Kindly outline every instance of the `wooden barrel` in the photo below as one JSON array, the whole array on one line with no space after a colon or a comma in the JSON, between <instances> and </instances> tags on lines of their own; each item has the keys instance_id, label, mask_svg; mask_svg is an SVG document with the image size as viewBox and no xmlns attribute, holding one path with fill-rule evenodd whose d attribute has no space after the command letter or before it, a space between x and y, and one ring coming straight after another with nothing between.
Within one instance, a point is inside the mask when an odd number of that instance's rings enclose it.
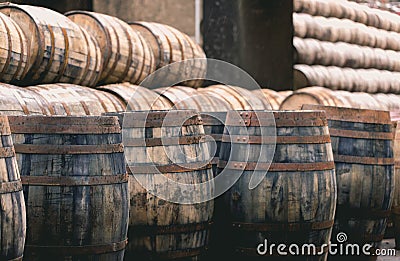
<instances>
[{"instance_id":1,"label":"wooden barrel","mask_svg":"<svg viewBox=\"0 0 400 261\"><path fill-rule=\"evenodd\" d=\"M20 175L16 160L11 133L7 117L5 116L0 116L0 125L1 145L0 160L3 167L0 172L0 225L1 229L0 240L0 260L11 261L16 260L21 261L23 256L26 233L26 213L25 204Z\"/></svg>"},{"instance_id":2,"label":"wooden barrel","mask_svg":"<svg viewBox=\"0 0 400 261\"><path fill-rule=\"evenodd\" d=\"M112 94L119 98L124 102L123 110L116 111L118 112L125 111L131 111L154 110L167 110L173 107L173 104L169 100L162 96L152 90L139 86L126 83L120 84L115 84L99 86L98 89Z\"/></svg>"},{"instance_id":3,"label":"wooden barrel","mask_svg":"<svg viewBox=\"0 0 400 261\"><path fill-rule=\"evenodd\" d=\"M265 109L264 106L264 102L262 98L254 94L249 90L239 87L235 86L221 85L213 85L206 88L199 88L198 91L218 98L227 102L233 110L246 110L250 109L255 110L261 110Z\"/></svg>"},{"instance_id":4,"label":"wooden barrel","mask_svg":"<svg viewBox=\"0 0 400 261\"><path fill-rule=\"evenodd\" d=\"M377 248L383 238L393 198L394 179L393 136L389 112L321 106L317 105L304 105L303 109L321 109L326 111L331 138L337 176L338 192L338 201L335 225L332 238L336 240L336 235L341 232L347 233L348 238L347 243L357 243L361 245L368 243Z\"/></svg>"},{"instance_id":5,"label":"wooden barrel","mask_svg":"<svg viewBox=\"0 0 400 261\"><path fill-rule=\"evenodd\" d=\"M201 47L192 40L189 36L170 26L153 22L144 22L138 21L130 24L133 29L141 33L148 42L155 56L157 69L172 63L187 60L187 62L178 66L170 67L174 69L167 72L159 76L162 78L164 74L171 83L171 84L185 76L198 80L186 81L182 83L187 86L198 87L202 86L203 80L201 79L205 77L207 68L207 64L205 60L189 60L192 59L201 59L206 58L205 53Z\"/></svg>"},{"instance_id":6,"label":"wooden barrel","mask_svg":"<svg viewBox=\"0 0 400 261\"><path fill-rule=\"evenodd\" d=\"M19 26L11 19L7 16L0 12L0 37L5 40L0 42L0 78L2 82L17 82L24 78L27 72L29 62L28 51L28 42L23 32Z\"/></svg>"},{"instance_id":7,"label":"wooden barrel","mask_svg":"<svg viewBox=\"0 0 400 261\"><path fill-rule=\"evenodd\" d=\"M213 213L213 200L196 204L175 204L153 195L142 186L138 179L147 184L153 184L163 175L178 182L194 184L204 182L212 178L212 171L209 162L208 142L203 139L204 133L201 119L198 114L193 111L174 110L169 112L163 111L151 111L124 113L120 116L123 123L125 150L128 172L133 173L130 177L130 195L131 201L129 229L129 242L126 252L126 260L136 259L143 260L177 259L181 258L194 259L200 257L208 243L208 234L209 226ZM178 197L184 198L186 192L176 190L167 182L161 184L157 183L158 191L166 190ZM204 195L209 195L214 192L212 186L203 191ZM177 156L182 148L184 155ZM164 146L166 142L169 146Z\"/></svg>"},{"instance_id":8,"label":"wooden barrel","mask_svg":"<svg viewBox=\"0 0 400 261\"><path fill-rule=\"evenodd\" d=\"M82 117L12 116L10 120L18 163L21 173L27 212L27 235L25 251L26 260L123 260L124 250L127 243L128 213L129 202L128 193L128 178L125 167L121 131L117 117L106 117L86 116Z\"/></svg>"},{"instance_id":9,"label":"wooden barrel","mask_svg":"<svg viewBox=\"0 0 400 261\"><path fill-rule=\"evenodd\" d=\"M83 28L87 30L98 42L100 47L103 59L103 70L99 81L103 84L124 82L139 83L155 70L154 57L149 46L140 34L131 29L129 25L118 18L103 14L85 11L74 11L66 13L66 16Z\"/></svg>"},{"instance_id":10,"label":"wooden barrel","mask_svg":"<svg viewBox=\"0 0 400 261\"><path fill-rule=\"evenodd\" d=\"M400 128L398 120L395 121L394 139L394 143L393 150L394 148L395 168L395 179L394 194L392 207L391 209L392 215L391 215L393 223L396 248L396 249L400 249Z\"/></svg>"},{"instance_id":11,"label":"wooden barrel","mask_svg":"<svg viewBox=\"0 0 400 261\"><path fill-rule=\"evenodd\" d=\"M47 85L39 85L31 87L27 87L26 89L35 93L43 98L51 115L65 115L82 116L87 115L100 116L102 113L111 112L123 111L125 107L123 102L116 97L108 93L86 87L68 84L49 84Z\"/></svg>"},{"instance_id":12,"label":"wooden barrel","mask_svg":"<svg viewBox=\"0 0 400 261\"><path fill-rule=\"evenodd\" d=\"M263 89L255 90L251 91L257 96L261 97L264 102L264 108L267 109L271 108L273 110L279 110L281 104L285 99L287 97L293 93L293 91L282 91L278 92L270 89L264 88Z\"/></svg>"},{"instance_id":13,"label":"wooden barrel","mask_svg":"<svg viewBox=\"0 0 400 261\"><path fill-rule=\"evenodd\" d=\"M225 203L229 210L225 215L227 222L231 221L229 234L225 234L223 238L229 238L229 245L233 247L235 257L239 255L248 258L260 256L257 252L257 245L264 244L264 240L268 240L268 245L273 244L314 244L318 250L323 249L322 244L329 244L336 204L336 187L334 165L327 121L323 111L292 111L288 112L242 111L239 117L228 111L226 123L226 129L222 138L219 166L233 175L242 173L238 181L224 194ZM254 174L263 175L268 172L255 189L249 190L249 181ZM311 251L312 256L306 260L326 260L327 249L321 251L323 255L317 256ZM263 132L271 134L271 129L275 129L276 121L276 150L274 144L274 136L262 135ZM272 153L270 159L266 156L269 149ZM266 250L263 255L269 255L270 251ZM275 248L272 254L277 255ZM261 247L261 252L266 248ZM274 148L275 152L272 160Z\"/></svg>"},{"instance_id":14,"label":"wooden barrel","mask_svg":"<svg viewBox=\"0 0 400 261\"><path fill-rule=\"evenodd\" d=\"M24 88L20 88L15 86L2 83L0 86L0 114L3 115L50 115L50 111L48 110L48 106L46 102L42 97L31 91Z\"/></svg>"},{"instance_id":15,"label":"wooden barrel","mask_svg":"<svg viewBox=\"0 0 400 261\"><path fill-rule=\"evenodd\" d=\"M88 35L86 31L61 14L46 8L34 6L22 5L17 5L8 3L0 6L0 11L8 16L16 22L21 28L23 32L29 32L28 46L29 50L29 71L21 82L21 84L51 83L58 82L64 82L89 86L96 85L101 68L102 62L99 47L95 41Z\"/></svg>"}]
</instances>

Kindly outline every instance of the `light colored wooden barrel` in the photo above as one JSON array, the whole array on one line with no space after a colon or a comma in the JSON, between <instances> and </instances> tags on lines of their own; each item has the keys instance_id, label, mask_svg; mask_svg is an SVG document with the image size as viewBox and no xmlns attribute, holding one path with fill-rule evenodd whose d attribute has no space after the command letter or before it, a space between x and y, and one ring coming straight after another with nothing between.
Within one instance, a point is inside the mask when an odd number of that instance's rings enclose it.
<instances>
[{"instance_id":1,"label":"light colored wooden barrel","mask_svg":"<svg viewBox=\"0 0 400 261\"><path fill-rule=\"evenodd\" d=\"M0 114L3 115L51 115L46 102L42 97L31 91L25 88L22 88L7 84L2 83L0 86Z\"/></svg>"},{"instance_id":2,"label":"light colored wooden barrel","mask_svg":"<svg viewBox=\"0 0 400 261\"><path fill-rule=\"evenodd\" d=\"M153 54L151 52L150 48L141 36L136 32L130 28L130 26L118 18L103 14L85 11L73 11L66 14L71 20L86 30L98 41L103 57L103 70L99 81L104 84L124 82L139 83L154 71L155 67Z\"/></svg>"},{"instance_id":3,"label":"light colored wooden barrel","mask_svg":"<svg viewBox=\"0 0 400 261\"><path fill-rule=\"evenodd\" d=\"M238 116L228 111L225 130L222 140L219 167L229 171L233 174L242 173L239 180L223 195L228 211L224 215L230 231L226 234L220 230L224 238L230 238L229 246L234 249L233 256L243 255L242 259L259 256L256 249L259 244L263 244L265 238L270 242L278 242L288 245L292 244L313 243L321 250L322 244L329 244L333 224L336 205L336 185L333 156L326 117L323 111L260 112L244 111ZM277 132L275 153L271 165L264 151L275 147L273 141L261 133L271 133L271 128L275 128L275 122ZM256 174L260 175L269 171L255 189L249 190L250 177ZM327 250L320 256L307 257L307 260L326 260ZM243 133L248 133L248 141L243 141ZM217 228L223 228L216 223ZM246 127L242 124L246 120ZM270 255L268 250L265 255Z\"/></svg>"},{"instance_id":4,"label":"light colored wooden barrel","mask_svg":"<svg viewBox=\"0 0 400 261\"><path fill-rule=\"evenodd\" d=\"M98 89L109 93L114 95L123 101L124 105L123 109L116 112L127 111L132 111L155 110L167 110L173 107L173 103L172 103L167 99L152 90L139 86L126 83L120 84L115 84L99 86Z\"/></svg>"},{"instance_id":5,"label":"light colored wooden barrel","mask_svg":"<svg viewBox=\"0 0 400 261\"><path fill-rule=\"evenodd\" d=\"M357 243L361 245L368 243L377 248L383 238L387 223L393 198L393 191L395 179L393 149L393 132L389 112L383 111L365 110L322 106L318 105L305 105L302 109L320 109L326 111L329 124L329 130L332 141L333 154L335 162L338 190L338 203L334 231L332 237L334 242L338 233L343 231L348 237L347 243Z\"/></svg>"},{"instance_id":6,"label":"light colored wooden barrel","mask_svg":"<svg viewBox=\"0 0 400 261\"><path fill-rule=\"evenodd\" d=\"M188 86L195 87L201 87L206 73L207 68L207 64L205 60L190 60L193 59L202 59L206 58L205 53L201 47L192 40L189 36L170 26L153 22L139 22L132 22L131 27L135 30L141 33L148 42L150 47L151 47L157 62L156 63L158 69L169 64L186 60L186 62L178 66L174 66L172 70L165 72L165 76L171 81L171 84L183 77L193 78L198 80L185 81L181 84ZM164 74L159 76L162 78Z\"/></svg>"},{"instance_id":7,"label":"light colored wooden barrel","mask_svg":"<svg viewBox=\"0 0 400 261\"><path fill-rule=\"evenodd\" d=\"M29 32L28 42L29 54L29 70L26 76L20 83L26 84L64 82L90 86L94 86L97 82L101 67L102 62L100 54L100 50L96 42L81 28L63 15L51 10L41 7L25 5L4 4L0 6L0 11L15 21L25 33Z\"/></svg>"},{"instance_id":8,"label":"light colored wooden barrel","mask_svg":"<svg viewBox=\"0 0 400 261\"><path fill-rule=\"evenodd\" d=\"M51 115L66 115L79 116L90 115L99 116L103 113L110 112L115 112L124 110L125 106L123 102L119 98L104 92L86 87L68 84L49 84L47 85L39 85L25 88L28 90L33 92L42 97Z\"/></svg>"},{"instance_id":9,"label":"light colored wooden barrel","mask_svg":"<svg viewBox=\"0 0 400 261\"><path fill-rule=\"evenodd\" d=\"M85 116L83 117L14 116L10 119L13 136L26 199L27 217L27 236L25 254L27 260L57 260L61 259L80 260L84 259L89 260L122 261L127 241L128 215L129 200L128 191L128 177L126 173L120 125L116 117L107 117Z\"/></svg>"},{"instance_id":10,"label":"light colored wooden barrel","mask_svg":"<svg viewBox=\"0 0 400 261\"><path fill-rule=\"evenodd\" d=\"M16 160L10 128L8 121L7 116L0 116L0 134L2 142L1 143L0 161L2 166L0 173L0 225L1 229L0 240L0 260L11 261L16 260L21 261L23 257L26 234L26 214L25 203L19 169Z\"/></svg>"},{"instance_id":11,"label":"light colored wooden barrel","mask_svg":"<svg viewBox=\"0 0 400 261\"><path fill-rule=\"evenodd\" d=\"M2 82L18 82L24 78L29 68L28 46L28 42L23 31L21 29L14 21L7 16L0 12L0 35L3 40L0 43L0 78Z\"/></svg>"},{"instance_id":12,"label":"light colored wooden barrel","mask_svg":"<svg viewBox=\"0 0 400 261\"><path fill-rule=\"evenodd\" d=\"M206 88L199 88L198 91L205 94L216 97L227 102L233 110L250 110L248 109L257 110L261 110L265 109L264 106L263 98L253 94L250 90L243 88L235 86L219 85L213 85Z\"/></svg>"},{"instance_id":13,"label":"light colored wooden barrel","mask_svg":"<svg viewBox=\"0 0 400 261\"><path fill-rule=\"evenodd\" d=\"M212 178L212 171L209 162L208 141L200 139L205 136L201 119L198 114L193 111L174 110L169 112L158 111L126 113L122 115L124 130L124 140L129 139L129 143L125 142L125 153L129 172L136 175L130 175L130 193L131 201L129 231L129 242L126 252L126 260L137 259L143 260L156 259L171 259L185 258L189 260L197 258L202 254L208 243L209 226L213 213L213 200L196 204L174 204L151 194L142 187L135 177L141 176L140 180L153 184L162 174L178 182L194 184L204 182ZM185 197L184 192L176 191L165 182L158 187L162 190L167 189L178 197ZM213 186L202 191L208 196L213 190ZM176 153L182 149L185 155L175 158ZM162 145L160 138L164 138L164 142L169 142L167 147ZM152 170L151 166L156 166L159 172ZM178 139L174 143L174 137ZM142 143L146 138L146 144Z\"/></svg>"},{"instance_id":14,"label":"light colored wooden barrel","mask_svg":"<svg viewBox=\"0 0 400 261\"><path fill-rule=\"evenodd\" d=\"M264 88L261 89L252 91L253 93L254 94L262 98L262 99L264 103L264 108L266 109L279 110L280 106L284 99L293 93L293 91L280 91L278 92L270 89Z\"/></svg>"}]
</instances>

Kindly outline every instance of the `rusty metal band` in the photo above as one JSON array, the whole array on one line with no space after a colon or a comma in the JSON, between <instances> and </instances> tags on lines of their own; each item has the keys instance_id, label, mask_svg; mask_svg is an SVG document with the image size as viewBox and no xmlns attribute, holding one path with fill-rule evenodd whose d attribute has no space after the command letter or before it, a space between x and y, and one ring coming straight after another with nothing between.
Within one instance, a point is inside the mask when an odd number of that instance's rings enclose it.
<instances>
[{"instance_id":1,"label":"rusty metal band","mask_svg":"<svg viewBox=\"0 0 400 261\"><path fill-rule=\"evenodd\" d=\"M332 228L333 224L334 224L334 220L328 220L330 221L312 222L306 222L300 223L302 222L290 223L248 223L234 222L231 226L236 230L244 231L265 232L277 232L282 231L291 232L302 231L319 230L323 230L327 229Z\"/></svg>"},{"instance_id":2,"label":"rusty metal band","mask_svg":"<svg viewBox=\"0 0 400 261\"><path fill-rule=\"evenodd\" d=\"M212 222L201 222L203 223L183 224L177 224L165 226L146 226L148 225L136 226L132 227L133 230L132 234L137 235L148 236L152 236L170 234L178 234L193 233L195 232L208 230L212 224Z\"/></svg>"},{"instance_id":3,"label":"rusty metal band","mask_svg":"<svg viewBox=\"0 0 400 261\"><path fill-rule=\"evenodd\" d=\"M204 245L203 247L193 248L189 249L177 250L163 252L153 253L149 253L147 254L153 258L151 259L157 260L162 259L173 260L177 259L193 257L198 256L202 254L207 251L207 249Z\"/></svg>"},{"instance_id":4,"label":"rusty metal band","mask_svg":"<svg viewBox=\"0 0 400 261\"><path fill-rule=\"evenodd\" d=\"M323 162L305 163L272 163L248 162L228 161L219 160L218 168L223 168L235 170L247 171L262 170L271 172L284 171L312 171L333 170L335 167L334 162L332 161Z\"/></svg>"},{"instance_id":5,"label":"rusty metal band","mask_svg":"<svg viewBox=\"0 0 400 261\"><path fill-rule=\"evenodd\" d=\"M218 142L218 141L222 141L223 135L224 134L209 134L209 136L211 136L214 140Z\"/></svg>"},{"instance_id":6,"label":"rusty metal band","mask_svg":"<svg viewBox=\"0 0 400 261\"><path fill-rule=\"evenodd\" d=\"M260 121L257 119L252 119L250 120L242 120L238 121L228 120L227 119L226 126L233 126L241 127L239 126L258 127L275 127L273 126L280 127L321 127L328 126L328 124L327 120L323 119L317 119L313 120L307 119L301 121L288 119L283 119L275 121L271 120L265 120Z\"/></svg>"},{"instance_id":7,"label":"rusty metal band","mask_svg":"<svg viewBox=\"0 0 400 261\"><path fill-rule=\"evenodd\" d=\"M349 208L351 207L338 206L337 209L336 213L336 217L339 219L343 219L354 218L362 220L377 219L382 219L387 218L391 215L391 210L373 209Z\"/></svg>"},{"instance_id":8,"label":"rusty metal band","mask_svg":"<svg viewBox=\"0 0 400 261\"><path fill-rule=\"evenodd\" d=\"M0 158L7 158L14 157L15 155L15 151L14 147L4 147L0 148Z\"/></svg>"},{"instance_id":9,"label":"rusty metal band","mask_svg":"<svg viewBox=\"0 0 400 261\"><path fill-rule=\"evenodd\" d=\"M331 142L330 135L310 136L278 136L274 137L270 136L251 136L229 135L231 136L226 135L222 137L222 142L240 143L247 144L271 144L276 142L276 144L322 144Z\"/></svg>"},{"instance_id":10,"label":"rusty metal band","mask_svg":"<svg viewBox=\"0 0 400 261\"><path fill-rule=\"evenodd\" d=\"M195 171L210 169L212 167L209 161L202 161L204 162L186 163L174 164L158 166L154 165L128 165L127 168L129 174L148 174L171 173L179 173Z\"/></svg>"},{"instance_id":11,"label":"rusty metal band","mask_svg":"<svg viewBox=\"0 0 400 261\"><path fill-rule=\"evenodd\" d=\"M122 251L126 248L128 240L127 239L122 241L114 243L108 244L97 245L75 246L46 246L30 245L26 245L25 248L30 252L43 252L54 255L54 254L59 255L65 256L84 255L94 255L110 253Z\"/></svg>"},{"instance_id":12,"label":"rusty metal band","mask_svg":"<svg viewBox=\"0 0 400 261\"><path fill-rule=\"evenodd\" d=\"M400 169L400 161L396 161L396 159L394 165L395 163L395 169Z\"/></svg>"},{"instance_id":13,"label":"rusty metal band","mask_svg":"<svg viewBox=\"0 0 400 261\"><path fill-rule=\"evenodd\" d=\"M6 260L8 261L22 261L23 260L23 256L21 256L16 258L10 259Z\"/></svg>"},{"instance_id":14,"label":"rusty metal band","mask_svg":"<svg viewBox=\"0 0 400 261\"><path fill-rule=\"evenodd\" d=\"M51 135L56 134L76 134L80 135L89 134L117 134L121 133L120 127L116 125L105 126L93 125L44 125L31 125L29 126L19 125L11 123L11 129L13 133L18 134L47 134Z\"/></svg>"},{"instance_id":15,"label":"rusty metal band","mask_svg":"<svg viewBox=\"0 0 400 261\"><path fill-rule=\"evenodd\" d=\"M149 147L162 146L181 145L185 145L196 144L206 142L205 135L198 135L194 136L184 136L180 137L160 138L146 138L144 139L140 138L136 138L124 139L124 143L125 147Z\"/></svg>"},{"instance_id":16,"label":"rusty metal band","mask_svg":"<svg viewBox=\"0 0 400 261\"><path fill-rule=\"evenodd\" d=\"M395 162L394 158L387 158L367 157L354 156L346 155L340 155L334 154L334 158L335 162L340 163L360 164L367 165L394 165Z\"/></svg>"},{"instance_id":17,"label":"rusty metal band","mask_svg":"<svg viewBox=\"0 0 400 261\"><path fill-rule=\"evenodd\" d=\"M0 182L0 194L4 194L21 191L22 189L22 185L21 180L16 180L18 181Z\"/></svg>"},{"instance_id":18,"label":"rusty metal band","mask_svg":"<svg viewBox=\"0 0 400 261\"><path fill-rule=\"evenodd\" d=\"M244 256L259 257L263 257L259 254L258 253L256 247L252 248L236 247L235 249L236 253L240 254ZM322 253L321 255L328 253L329 249L329 247L328 246L324 247L316 246L315 249L316 256L320 256L317 254ZM266 252L264 256L281 257L283 256L281 255L279 255L279 253L275 251L271 253L268 251ZM311 254L309 255L294 255L297 256L315 256ZM289 253L291 252L286 251L287 253L286 257L287 256L293 256ZM312 249L309 251L313 251L313 247Z\"/></svg>"},{"instance_id":19,"label":"rusty metal band","mask_svg":"<svg viewBox=\"0 0 400 261\"><path fill-rule=\"evenodd\" d=\"M23 185L36 186L93 186L106 185L119 184L128 182L128 174L119 174L117 175L91 176L22 176L21 179Z\"/></svg>"},{"instance_id":20,"label":"rusty metal band","mask_svg":"<svg viewBox=\"0 0 400 261\"><path fill-rule=\"evenodd\" d=\"M351 138L360 139L389 140L393 140L393 133L391 132L373 132L363 131L347 130L330 128L329 131L331 136L334 137L340 137Z\"/></svg>"},{"instance_id":21,"label":"rusty metal band","mask_svg":"<svg viewBox=\"0 0 400 261\"><path fill-rule=\"evenodd\" d=\"M16 153L25 154L44 154L59 155L82 154L105 154L120 153L124 152L124 147L122 143L117 144L110 144L88 145L50 145L42 144L38 145L34 144L16 144L14 145Z\"/></svg>"},{"instance_id":22,"label":"rusty metal band","mask_svg":"<svg viewBox=\"0 0 400 261\"><path fill-rule=\"evenodd\" d=\"M182 126L201 125L203 123L201 118L196 117L196 118L189 119L183 120L181 118L173 119L133 119L125 120L125 118L124 117L124 122L123 124L125 128L138 128L147 127L151 128L166 127L178 127Z\"/></svg>"}]
</instances>

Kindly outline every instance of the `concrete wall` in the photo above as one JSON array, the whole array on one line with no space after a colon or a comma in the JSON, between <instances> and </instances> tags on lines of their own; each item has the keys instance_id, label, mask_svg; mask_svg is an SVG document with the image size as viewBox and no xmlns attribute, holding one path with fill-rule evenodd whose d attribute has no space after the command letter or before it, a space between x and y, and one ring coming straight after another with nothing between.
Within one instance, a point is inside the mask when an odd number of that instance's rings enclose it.
<instances>
[{"instance_id":1,"label":"concrete wall","mask_svg":"<svg viewBox=\"0 0 400 261\"><path fill-rule=\"evenodd\" d=\"M109 1L101 0L93 0L93 11L109 14L118 17L126 21L142 20L159 22L167 24L175 27L191 36L195 36L195 0L107 0Z\"/></svg>"}]
</instances>

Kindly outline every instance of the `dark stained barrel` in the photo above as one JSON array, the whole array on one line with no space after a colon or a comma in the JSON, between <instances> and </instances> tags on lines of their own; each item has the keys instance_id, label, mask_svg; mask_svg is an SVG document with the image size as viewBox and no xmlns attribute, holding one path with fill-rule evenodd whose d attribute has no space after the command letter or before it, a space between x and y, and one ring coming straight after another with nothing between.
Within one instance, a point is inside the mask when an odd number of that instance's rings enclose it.
<instances>
[{"instance_id":1,"label":"dark stained barrel","mask_svg":"<svg viewBox=\"0 0 400 261\"><path fill-rule=\"evenodd\" d=\"M336 235L341 232L346 233L348 238L347 243L370 244L376 249L383 238L387 223L394 194L394 178L393 135L389 112L369 110L343 108L314 105L304 105L302 109L320 109L326 111L329 124L329 131L331 136L337 177L338 191L338 198L336 218L332 238L336 240Z\"/></svg>"},{"instance_id":2,"label":"dark stained barrel","mask_svg":"<svg viewBox=\"0 0 400 261\"><path fill-rule=\"evenodd\" d=\"M258 246L268 239L268 244L315 244L316 252L303 253L309 257L301 256L299 260L326 260L328 248L322 246L329 243L333 224L336 204L336 187L334 165L327 120L324 111L290 111L286 112L272 111L240 111L240 115L236 116L234 112L230 111L227 116L220 154L219 167L231 175L241 175L238 181L223 195L227 211L224 219L229 222L230 228L224 238L229 239L227 251L235 257L241 256L243 260L260 257L256 250ZM253 175L265 175L254 189L248 189ZM262 252L265 248L261 247L261 253L266 259L273 258L270 251ZM275 248L272 255L278 255ZM270 156L267 150L272 150ZM275 138L275 123L276 125L276 139ZM276 148L273 145L276 140ZM290 259L290 255L284 258Z\"/></svg>"},{"instance_id":3,"label":"dark stained barrel","mask_svg":"<svg viewBox=\"0 0 400 261\"><path fill-rule=\"evenodd\" d=\"M0 175L0 242L0 260L9 261L21 261L23 256L26 233L26 214L25 203L22 190L22 186L19 172L15 156L15 152L13 146L9 124L6 116L0 116L0 136L1 140L0 151L0 162L1 166Z\"/></svg>"},{"instance_id":4,"label":"dark stained barrel","mask_svg":"<svg viewBox=\"0 0 400 261\"><path fill-rule=\"evenodd\" d=\"M125 166L120 126L116 117L102 117L90 116L78 117L14 116L10 119L18 162L21 173L27 212L27 235L25 251L25 260L102 260L106 261L123 260L124 252L127 242L128 214L129 201L128 194L128 179Z\"/></svg>"},{"instance_id":5,"label":"dark stained barrel","mask_svg":"<svg viewBox=\"0 0 400 261\"><path fill-rule=\"evenodd\" d=\"M187 260L195 260L202 255L208 243L209 227L213 212L214 204L213 200L195 204L177 204L163 199L145 189L138 180L147 184L155 182L164 176L181 183L192 184L202 183L212 178L212 171L209 162L208 142L204 138L204 132L201 119L195 111L173 110L169 112L161 111L130 112L119 115L123 120L123 138L129 175L130 203L129 242L126 252L126 260L173 259L183 258ZM167 182L157 185L157 191L166 191L178 198L188 196L185 191L177 190ZM206 196L213 194L213 185L207 186L202 192Z\"/></svg>"},{"instance_id":6,"label":"dark stained barrel","mask_svg":"<svg viewBox=\"0 0 400 261\"><path fill-rule=\"evenodd\" d=\"M394 133L395 133L394 140L394 144L395 170L395 182L393 202L391 212L392 210L392 218L394 230L395 241L396 245L396 249L400 249L400 125L399 127L400 122L396 121Z\"/></svg>"}]
</instances>

